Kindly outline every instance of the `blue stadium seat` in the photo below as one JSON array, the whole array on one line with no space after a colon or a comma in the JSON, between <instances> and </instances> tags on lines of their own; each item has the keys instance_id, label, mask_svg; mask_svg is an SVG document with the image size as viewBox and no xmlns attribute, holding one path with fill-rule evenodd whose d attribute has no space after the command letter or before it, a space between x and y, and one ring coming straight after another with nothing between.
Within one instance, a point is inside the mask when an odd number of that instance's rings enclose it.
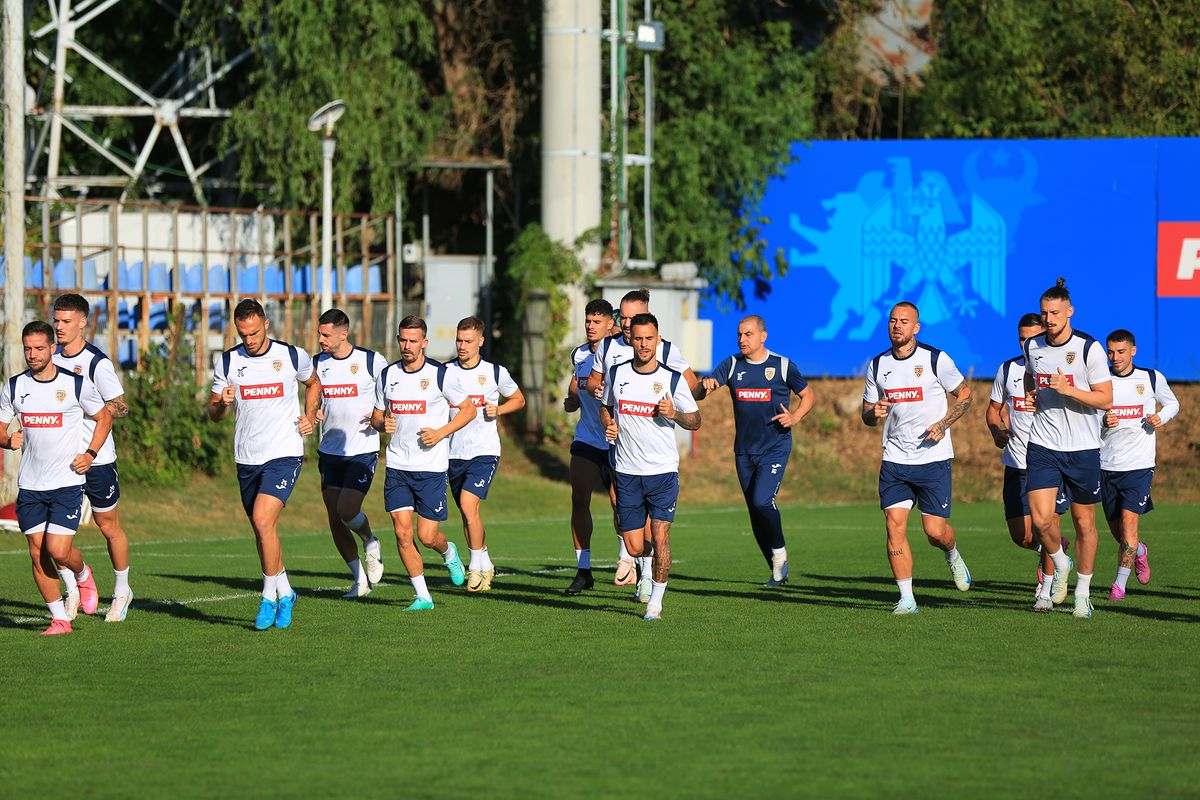
<instances>
[{"instance_id":1,"label":"blue stadium seat","mask_svg":"<svg viewBox=\"0 0 1200 800\"><path fill-rule=\"evenodd\" d=\"M264 278L265 292L269 294L282 294L284 291L284 275L282 265L276 263L272 263L264 266Z\"/></svg>"},{"instance_id":2,"label":"blue stadium seat","mask_svg":"<svg viewBox=\"0 0 1200 800\"><path fill-rule=\"evenodd\" d=\"M312 288L312 267L308 264L292 264L292 292L295 294L307 294L311 292Z\"/></svg>"}]
</instances>

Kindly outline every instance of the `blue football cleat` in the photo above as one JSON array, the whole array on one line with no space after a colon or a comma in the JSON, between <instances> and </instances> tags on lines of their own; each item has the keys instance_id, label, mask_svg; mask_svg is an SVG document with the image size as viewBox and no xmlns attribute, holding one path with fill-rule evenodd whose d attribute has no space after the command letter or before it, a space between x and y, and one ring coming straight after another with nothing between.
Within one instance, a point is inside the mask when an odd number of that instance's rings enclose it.
<instances>
[{"instance_id":1,"label":"blue football cleat","mask_svg":"<svg viewBox=\"0 0 1200 800\"><path fill-rule=\"evenodd\" d=\"M419 597L416 597L410 605L402 610L407 611L417 611L430 610L434 609L434 604L432 600Z\"/></svg>"},{"instance_id":2,"label":"blue football cleat","mask_svg":"<svg viewBox=\"0 0 1200 800\"><path fill-rule=\"evenodd\" d=\"M269 629L275 625L277 610L277 602L262 598L255 623L255 628L259 631Z\"/></svg>"},{"instance_id":3,"label":"blue football cleat","mask_svg":"<svg viewBox=\"0 0 1200 800\"><path fill-rule=\"evenodd\" d=\"M447 554L449 557L445 559L445 564L448 569L452 583L456 586L460 586L464 584L466 579L464 568L456 547L452 542L448 542L448 549Z\"/></svg>"},{"instance_id":4,"label":"blue football cleat","mask_svg":"<svg viewBox=\"0 0 1200 800\"><path fill-rule=\"evenodd\" d=\"M286 628L292 623L292 615L294 606L297 600L297 594L294 590L289 597L280 598L277 605L277 613L274 622L275 627L280 628Z\"/></svg>"}]
</instances>

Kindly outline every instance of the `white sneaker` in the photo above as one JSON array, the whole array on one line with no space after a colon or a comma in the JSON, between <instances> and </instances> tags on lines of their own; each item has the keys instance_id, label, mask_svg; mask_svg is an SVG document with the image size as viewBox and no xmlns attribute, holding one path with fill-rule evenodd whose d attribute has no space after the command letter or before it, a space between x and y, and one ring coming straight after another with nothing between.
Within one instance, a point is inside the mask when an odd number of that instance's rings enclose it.
<instances>
[{"instance_id":1,"label":"white sneaker","mask_svg":"<svg viewBox=\"0 0 1200 800\"><path fill-rule=\"evenodd\" d=\"M1052 611L1054 606L1051 598L1037 597L1034 604L1033 609L1035 612L1044 613Z\"/></svg>"},{"instance_id":2,"label":"white sneaker","mask_svg":"<svg viewBox=\"0 0 1200 800\"><path fill-rule=\"evenodd\" d=\"M371 584L364 581L362 582L356 582L343 596L344 599L355 599L369 595L372 590Z\"/></svg>"},{"instance_id":3,"label":"white sneaker","mask_svg":"<svg viewBox=\"0 0 1200 800\"><path fill-rule=\"evenodd\" d=\"M364 554L361 562L365 570L368 581L373 585L380 582L384 573L384 568L381 556L381 545L378 539L372 536L364 546Z\"/></svg>"},{"instance_id":4,"label":"white sneaker","mask_svg":"<svg viewBox=\"0 0 1200 800\"><path fill-rule=\"evenodd\" d=\"M80 594L78 590L70 591L65 597L64 600L67 617L69 621L75 621L81 605Z\"/></svg>"},{"instance_id":5,"label":"white sneaker","mask_svg":"<svg viewBox=\"0 0 1200 800\"><path fill-rule=\"evenodd\" d=\"M971 577L968 569L960 554L949 565L956 588L960 591L964 592L969 590L971 585Z\"/></svg>"},{"instance_id":6,"label":"white sneaker","mask_svg":"<svg viewBox=\"0 0 1200 800\"><path fill-rule=\"evenodd\" d=\"M919 609L914 599L902 599L895 604L892 613L895 615L914 615L919 613Z\"/></svg>"},{"instance_id":7,"label":"white sneaker","mask_svg":"<svg viewBox=\"0 0 1200 800\"><path fill-rule=\"evenodd\" d=\"M1090 600L1090 596L1082 596L1076 595L1074 605L1073 616L1077 618L1086 619L1092 616L1094 608Z\"/></svg>"},{"instance_id":8,"label":"white sneaker","mask_svg":"<svg viewBox=\"0 0 1200 800\"><path fill-rule=\"evenodd\" d=\"M1070 570L1074 568L1074 564L1073 559L1068 559L1069 563L1068 569L1064 570L1057 569L1052 578L1051 591L1051 598L1055 606L1061 604L1065 601L1068 591L1068 581Z\"/></svg>"},{"instance_id":9,"label":"white sneaker","mask_svg":"<svg viewBox=\"0 0 1200 800\"><path fill-rule=\"evenodd\" d=\"M105 617L105 622L123 622L131 605L133 597L132 589L128 593L120 595L114 595L111 605Z\"/></svg>"},{"instance_id":10,"label":"white sneaker","mask_svg":"<svg viewBox=\"0 0 1200 800\"><path fill-rule=\"evenodd\" d=\"M638 601L642 603L649 603L651 596L653 585L652 577L648 569L638 580L636 594Z\"/></svg>"},{"instance_id":11,"label":"white sneaker","mask_svg":"<svg viewBox=\"0 0 1200 800\"><path fill-rule=\"evenodd\" d=\"M647 621L657 621L661 620L662 610L660 606L648 606L643 619Z\"/></svg>"},{"instance_id":12,"label":"white sneaker","mask_svg":"<svg viewBox=\"0 0 1200 800\"><path fill-rule=\"evenodd\" d=\"M780 586L786 584L788 580L788 564L785 554L772 555L772 575L766 586Z\"/></svg>"}]
</instances>

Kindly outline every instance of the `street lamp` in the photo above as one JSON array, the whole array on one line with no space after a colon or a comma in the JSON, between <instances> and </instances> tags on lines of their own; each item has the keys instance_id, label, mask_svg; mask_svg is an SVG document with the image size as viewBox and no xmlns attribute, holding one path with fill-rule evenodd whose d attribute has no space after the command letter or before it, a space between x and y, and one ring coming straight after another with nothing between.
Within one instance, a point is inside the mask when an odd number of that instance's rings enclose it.
<instances>
[{"instance_id":1,"label":"street lamp","mask_svg":"<svg viewBox=\"0 0 1200 800\"><path fill-rule=\"evenodd\" d=\"M321 309L326 310L332 308L332 166L336 145L336 138L333 134L334 125L345 112L345 103L341 100L334 100L320 108L310 116L307 125L309 131L315 132L324 131L322 142L323 164L323 192L322 215L323 238L322 245L322 265L323 275L321 295Z\"/></svg>"}]
</instances>

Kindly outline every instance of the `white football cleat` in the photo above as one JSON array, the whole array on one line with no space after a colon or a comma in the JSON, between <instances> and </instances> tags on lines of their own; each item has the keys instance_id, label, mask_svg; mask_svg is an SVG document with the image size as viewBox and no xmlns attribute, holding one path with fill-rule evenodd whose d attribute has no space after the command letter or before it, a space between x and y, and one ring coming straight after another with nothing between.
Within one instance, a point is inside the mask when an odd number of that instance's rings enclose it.
<instances>
[{"instance_id":1,"label":"white football cleat","mask_svg":"<svg viewBox=\"0 0 1200 800\"><path fill-rule=\"evenodd\" d=\"M649 603L653 587L653 581L649 569L644 573L638 581L636 592L637 600L642 603Z\"/></svg>"},{"instance_id":2,"label":"white football cleat","mask_svg":"<svg viewBox=\"0 0 1200 800\"><path fill-rule=\"evenodd\" d=\"M68 593L64 598L65 607L68 620L73 622L76 618L81 606L81 596L77 589Z\"/></svg>"},{"instance_id":3,"label":"white football cleat","mask_svg":"<svg viewBox=\"0 0 1200 800\"><path fill-rule=\"evenodd\" d=\"M1051 599L1055 605L1059 605L1064 602L1068 593L1068 581L1070 570L1074 568L1074 564L1073 559L1068 559L1069 565L1066 570L1062 570L1056 569L1056 573L1052 576L1051 593Z\"/></svg>"},{"instance_id":4,"label":"white football cleat","mask_svg":"<svg viewBox=\"0 0 1200 800\"><path fill-rule=\"evenodd\" d=\"M370 583L364 582L356 582L343 596L344 599L355 599L367 596L371 593L372 589Z\"/></svg>"},{"instance_id":5,"label":"white football cleat","mask_svg":"<svg viewBox=\"0 0 1200 800\"><path fill-rule=\"evenodd\" d=\"M788 562L785 554L772 555L772 576L766 585L771 587L785 585L788 580Z\"/></svg>"},{"instance_id":6,"label":"white football cleat","mask_svg":"<svg viewBox=\"0 0 1200 800\"><path fill-rule=\"evenodd\" d=\"M901 599L894 605L892 613L895 615L914 615L919 613L919 609L914 599Z\"/></svg>"},{"instance_id":7,"label":"white football cleat","mask_svg":"<svg viewBox=\"0 0 1200 800\"><path fill-rule=\"evenodd\" d=\"M1045 598L1038 596L1033 607L1034 612L1044 613L1052 611L1054 606L1051 598Z\"/></svg>"},{"instance_id":8,"label":"white football cleat","mask_svg":"<svg viewBox=\"0 0 1200 800\"><path fill-rule=\"evenodd\" d=\"M372 536L364 546L364 554L361 562L365 570L368 581L373 585L380 582L384 574L384 568L381 555L381 545L378 539Z\"/></svg>"},{"instance_id":9,"label":"white football cleat","mask_svg":"<svg viewBox=\"0 0 1200 800\"><path fill-rule=\"evenodd\" d=\"M1092 617L1094 608L1090 600L1090 596L1082 596L1076 595L1074 603L1073 616L1077 618L1086 619Z\"/></svg>"},{"instance_id":10,"label":"white football cleat","mask_svg":"<svg viewBox=\"0 0 1200 800\"><path fill-rule=\"evenodd\" d=\"M971 586L971 577L968 569L960 554L949 565L956 588L960 591L964 592L969 590Z\"/></svg>"},{"instance_id":11,"label":"white football cleat","mask_svg":"<svg viewBox=\"0 0 1200 800\"><path fill-rule=\"evenodd\" d=\"M114 595L111 605L105 617L105 622L123 622L131 605L133 597L132 589L128 593L120 595Z\"/></svg>"}]
</instances>

